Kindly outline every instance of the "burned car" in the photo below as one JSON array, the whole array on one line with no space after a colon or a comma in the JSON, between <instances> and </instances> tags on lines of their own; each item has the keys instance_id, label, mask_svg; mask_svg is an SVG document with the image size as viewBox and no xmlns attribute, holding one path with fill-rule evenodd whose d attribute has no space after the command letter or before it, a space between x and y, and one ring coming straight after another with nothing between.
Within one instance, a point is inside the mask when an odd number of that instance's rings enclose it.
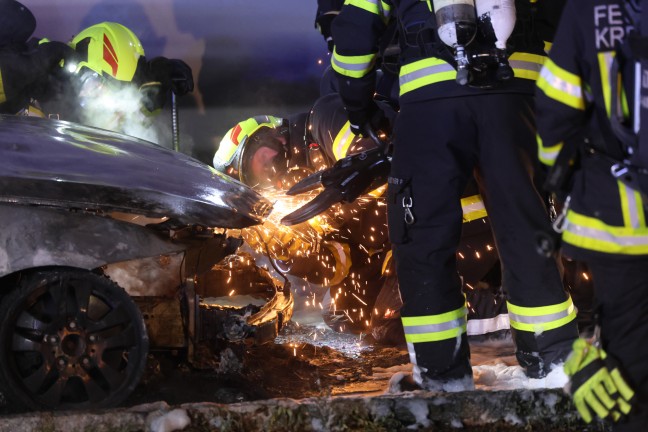
<instances>
[{"instance_id":1,"label":"burned car","mask_svg":"<svg viewBox=\"0 0 648 432\"><path fill-rule=\"evenodd\" d=\"M0 390L9 401L31 409L65 409L113 407L124 401L136 387L145 368L149 350L176 350L194 358L197 343L219 337L269 342L292 315L293 300L288 285L277 280L245 256L235 253L242 241L230 232L260 223L273 206L250 188L219 174L206 165L188 156L131 137L63 121L26 117L0 116L0 212L3 225L0 235ZM242 307L203 301L208 298L231 297L234 291L226 282L237 275L247 274L242 294L260 299L259 303Z\"/></svg>"}]
</instances>

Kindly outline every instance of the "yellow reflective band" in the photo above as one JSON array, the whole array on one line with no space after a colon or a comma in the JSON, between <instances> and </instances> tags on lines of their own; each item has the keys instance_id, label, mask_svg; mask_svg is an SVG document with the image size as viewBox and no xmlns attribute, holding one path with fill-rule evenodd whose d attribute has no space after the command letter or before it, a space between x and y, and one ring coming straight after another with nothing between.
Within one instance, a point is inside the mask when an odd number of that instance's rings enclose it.
<instances>
[{"instance_id":1,"label":"yellow reflective band","mask_svg":"<svg viewBox=\"0 0 648 432\"><path fill-rule=\"evenodd\" d=\"M609 74L611 66L615 56L615 52L599 52L597 55L598 59L599 71L601 79L602 89L604 100L606 112L609 118L611 109L611 94L610 79Z\"/></svg>"},{"instance_id":2,"label":"yellow reflective band","mask_svg":"<svg viewBox=\"0 0 648 432\"><path fill-rule=\"evenodd\" d=\"M552 42L548 41L543 41L544 43L544 49L545 53L549 53L552 46Z\"/></svg>"},{"instance_id":3,"label":"yellow reflective band","mask_svg":"<svg viewBox=\"0 0 648 432\"><path fill-rule=\"evenodd\" d=\"M585 103L583 95L581 77L565 70L556 65L551 59L547 59L540 73L537 83L537 87L541 89L547 96L563 104L579 110L585 110Z\"/></svg>"},{"instance_id":4,"label":"yellow reflective band","mask_svg":"<svg viewBox=\"0 0 648 432\"><path fill-rule=\"evenodd\" d=\"M515 305L507 301L507 305L510 323L511 327L517 330L538 333L558 328L570 322L576 318L576 310L570 297L566 301L559 304L546 306L534 307L524 307Z\"/></svg>"},{"instance_id":5,"label":"yellow reflective band","mask_svg":"<svg viewBox=\"0 0 648 432\"><path fill-rule=\"evenodd\" d=\"M346 0L344 5L349 5L354 6L372 13L380 16L380 7L378 6L379 2L376 0Z\"/></svg>"},{"instance_id":6,"label":"yellow reflective band","mask_svg":"<svg viewBox=\"0 0 648 432\"><path fill-rule=\"evenodd\" d=\"M401 317L404 326L407 327L431 325L435 325L450 322L463 317L467 314L467 310L465 306L452 311L437 315L432 315L408 317Z\"/></svg>"},{"instance_id":7,"label":"yellow reflective band","mask_svg":"<svg viewBox=\"0 0 648 432\"><path fill-rule=\"evenodd\" d=\"M2 73L0 69L0 103L2 103L6 101L6 94L4 90L3 80L2 77Z\"/></svg>"},{"instance_id":8,"label":"yellow reflective band","mask_svg":"<svg viewBox=\"0 0 648 432\"><path fill-rule=\"evenodd\" d=\"M383 196L387 189L387 184L385 184L369 192L369 195L376 198Z\"/></svg>"},{"instance_id":9,"label":"yellow reflective band","mask_svg":"<svg viewBox=\"0 0 648 432\"><path fill-rule=\"evenodd\" d=\"M641 255L648 254L648 228L644 227L636 228L630 226L618 227L608 225L598 219L577 213L570 209L567 214L565 230L562 236L563 241L575 246L585 249L606 253L630 255Z\"/></svg>"},{"instance_id":10,"label":"yellow reflective band","mask_svg":"<svg viewBox=\"0 0 648 432\"><path fill-rule=\"evenodd\" d=\"M337 53L335 47L331 60L331 65L334 70L342 75L354 78L361 78L373 69L374 64L377 57L376 53L359 56L344 56Z\"/></svg>"},{"instance_id":11,"label":"yellow reflective band","mask_svg":"<svg viewBox=\"0 0 648 432\"><path fill-rule=\"evenodd\" d=\"M483 218L487 216L487 213L482 199L480 195L472 195L474 196L466 197L461 199L461 203L463 212L463 221L464 223Z\"/></svg>"},{"instance_id":12,"label":"yellow reflective band","mask_svg":"<svg viewBox=\"0 0 648 432\"><path fill-rule=\"evenodd\" d=\"M350 128L350 123L348 120L340 130L336 136L333 143L333 153L337 161L347 156L347 152L355 137L353 133Z\"/></svg>"},{"instance_id":13,"label":"yellow reflective band","mask_svg":"<svg viewBox=\"0 0 648 432\"><path fill-rule=\"evenodd\" d=\"M336 285L342 282L348 275L352 264L349 245L336 242L327 242L326 247L332 252L335 262L334 275L329 282L330 286Z\"/></svg>"},{"instance_id":14,"label":"yellow reflective band","mask_svg":"<svg viewBox=\"0 0 648 432\"><path fill-rule=\"evenodd\" d=\"M382 266L381 271L381 275L384 275L386 272L392 258L392 251L391 249L386 253Z\"/></svg>"},{"instance_id":15,"label":"yellow reflective band","mask_svg":"<svg viewBox=\"0 0 648 432\"><path fill-rule=\"evenodd\" d=\"M538 157L540 161L544 164L548 166L553 166L562 148L564 143L560 142L553 146L545 147L540 136L536 135L538 146Z\"/></svg>"},{"instance_id":16,"label":"yellow reflective band","mask_svg":"<svg viewBox=\"0 0 648 432\"><path fill-rule=\"evenodd\" d=\"M461 326L443 331L425 333L411 334L405 334L405 338L406 342L412 343L416 343L431 342L440 341L450 339L455 339L462 334L466 332L466 324L461 325Z\"/></svg>"},{"instance_id":17,"label":"yellow reflective band","mask_svg":"<svg viewBox=\"0 0 648 432\"><path fill-rule=\"evenodd\" d=\"M380 4L381 9L383 10L383 14L385 17L389 16L389 15L391 11L391 5L385 2L386 1L381 1Z\"/></svg>"},{"instance_id":18,"label":"yellow reflective band","mask_svg":"<svg viewBox=\"0 0 648 432\"><path fill-rule=\"evenodd\" d=\"M513 68L515 77L518 78L533 80L537 80L541 69L546 58L545 56L521 52L514 52L509 58L509 65Z\"/></svg>"},{"instance_id":19,"label":"yellow reflective band","mask_svg":"<svg viewBox=\"0 0 648 432\"><path fill-rule=\"evenodd\" d=\"M466 332L467 318L467 309L465 305L460 308L452 311L437 315L418 316L410 317L400 317L404 328L405 338L407 342L412 343L429 342L453 339Z\"/></svg>"},{"instance_id":20,"label":"yellow reflective band","mask_svg":"<svg viewBox=\"0 0 648 432\"><path fill-rule=\"evenodd\" d=\"M444 61L436 58L427 58L419 60L401 67L399 75L400 95L403 95L411 91L422 87L426 85L433 84L438 82L456 80L456 71L451 65Z\"/></svg>"},{"instance_id":21,"label":"yellow reflective band","mask_svg":"<svg viewBox=\"0 0 648 432\"><path fill-rule=\"evenodd\" d=\"M627 226L635 228L645 227L644 213L642 207L641 193L633 189L619 181L618 184L621 201L621 206L624 222L624 226Z\"/></svg>"}]
</instances>

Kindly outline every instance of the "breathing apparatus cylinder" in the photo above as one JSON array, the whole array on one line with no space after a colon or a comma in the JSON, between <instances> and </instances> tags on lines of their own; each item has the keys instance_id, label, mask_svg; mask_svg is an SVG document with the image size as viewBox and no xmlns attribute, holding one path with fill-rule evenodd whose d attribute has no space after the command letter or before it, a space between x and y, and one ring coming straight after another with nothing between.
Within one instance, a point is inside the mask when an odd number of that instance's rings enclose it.
<instances>
[{"instance_id":1,"label":"breathing apparatus cylinder","mask_svg":"<svg viewBox=\"0 0 648 432\"><path fill-rule=\"evenodd\" d=\"M437 32L442 42L452 48L453 48L455 60L457 63L457 75L456 80L458 84L463 85L467 84L470 80L469 60L464 48L474 39L477 29L477 24L475 4L473 0L433 0L435 15L437 23Z\"/></svg>"},{"instance_id":2,"label":"breathing apparatus cylinder","mask_svg":"<svg viewBox=\"0 0 648 432\"><path fill-rule=\"evenodd\" d=\"M491 26L494 34L496 38L495 45L498 62L498 68L496 76L498 80L506 80L513 77L513 71L508 62L506 54L506 48L507 40L511 35L515 26L516 20L515 0L476 0L476 10L480 26Z\"/></svg>"}]
</instances>

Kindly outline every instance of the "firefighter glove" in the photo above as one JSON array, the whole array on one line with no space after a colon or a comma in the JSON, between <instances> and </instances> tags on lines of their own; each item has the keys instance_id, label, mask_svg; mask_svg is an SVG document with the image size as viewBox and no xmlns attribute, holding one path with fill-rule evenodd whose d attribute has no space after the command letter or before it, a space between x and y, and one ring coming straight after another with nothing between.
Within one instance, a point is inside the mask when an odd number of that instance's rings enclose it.
<instances>
[{"instance_id":1,"label":"firefighter glove","mask_svg":"<svg viewBox=\"0 0 648 432\"><path fill-rule=\"evenodd\" d=\"M572 397L575 406L585 422L590 423L593 418L592 413L601 418L616 421L631 410L630 400L634 397L634 392L623 378L619 369L618 363L601 349L594 346L584 339L580 338L574 342L572 352L564 364L564 370L569 379L566 390Z\"/></svg>"},{"instance_id":2,"label":"firefighter glove","mask_svg":"<svg viewBox=\"0 0 648 432\"><path fill-rule=\"evenodd\" d=\"M389 121L385 114L373 100L367 108L359 110L347 110L351 130L354 134L365 138L370 136L369 131L381 131L389 134L391 129Z\"/></svg>"},{"instance_id":3,"label":"firefighter glove","mask_svg":"<svg viewBox=\"0 0 648 432\"><path fill-rule=\"evenodd\" d=\"M331 25L334 19L337 15L337 13L330 12L319 15L316 19L315 24L316 29L321 33L325 40L327 44L329 52L333 52L334 44L331 29Z\"/></svg>"},{"instance_id":4,"label":"firefighter glove","mask_svg":"<svg viewBox=\"0 0 648 432\"><path fill-rule=\"evenodd\" d=\"M149 61L149 70L153 79L160 82L164 90L170 90L177 95L181 96L193 91L194 83L191 69L184 61L177 59L170 59L163 57L156 57Z\"/></svg>"},{"instance_id":5,"label":"firefighter glove","mask_svg":"<svg viewBox=\"0 0 648 432\"><path fill-rule=\"evenodd\" d=\"M35 62L37 63L36 68L40 73L45 74L50 73L58 68L62 60L73 59L77 56L75 50L65 43L53 41L39 43L35 48L34 55Z\"/></svg>"}]
</instances>

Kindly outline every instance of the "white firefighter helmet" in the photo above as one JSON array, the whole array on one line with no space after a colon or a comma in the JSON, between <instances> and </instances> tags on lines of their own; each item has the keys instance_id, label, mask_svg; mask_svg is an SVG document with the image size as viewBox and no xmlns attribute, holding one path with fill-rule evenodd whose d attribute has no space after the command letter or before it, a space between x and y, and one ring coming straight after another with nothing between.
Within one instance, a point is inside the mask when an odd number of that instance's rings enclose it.
<instances>
[{"instance_id":1,"label":"white firefighter helmet","mask_svg":"<svg viewBox=\"0 0 648 432\"><path fill-rule=\"evenodd\" d=\"M214 168L233 177L251 187L265 185L270 178L259 178L258 172L253 169L252 162L258 158L259 150L263 148L271 149L271 153L266 162L275 174L279 174L287 168L288 155L287 138L288 123L284 118L265 115L250 118L237 124L227 132L221 141L213 159Z\"/></svg>"}]
</instances>

